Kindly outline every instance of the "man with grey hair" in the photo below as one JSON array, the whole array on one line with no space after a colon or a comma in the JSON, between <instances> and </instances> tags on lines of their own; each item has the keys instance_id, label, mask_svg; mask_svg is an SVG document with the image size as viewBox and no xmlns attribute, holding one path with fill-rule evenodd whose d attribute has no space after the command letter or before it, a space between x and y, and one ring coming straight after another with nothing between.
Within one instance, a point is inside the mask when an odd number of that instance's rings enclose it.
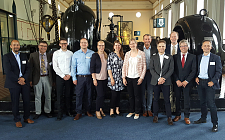
<instances>
[{"instance_id":1,"label":"man with grey hair","mask_svg":"<svg viewBox=\"0 0 225 140\"><path fill-rule=\"evenodd\" d=\"M173 56L174 60L174 70L173 77L176 84L173 85L174 87L175 96L176 100L175 105L176 103L176 117L172 120L175 122L181 119L181 113L180 102L181 94L183 91L184 99L184 119L186 124L190 124L189 116L190 114L190 90L192 87L194 82L193 81L194 78L196 73L196 56L190 53L188 53L189 45L188 41L183 39L183 40L180 41L179 45L181 52Z\"/></svg>"}]
</instances>

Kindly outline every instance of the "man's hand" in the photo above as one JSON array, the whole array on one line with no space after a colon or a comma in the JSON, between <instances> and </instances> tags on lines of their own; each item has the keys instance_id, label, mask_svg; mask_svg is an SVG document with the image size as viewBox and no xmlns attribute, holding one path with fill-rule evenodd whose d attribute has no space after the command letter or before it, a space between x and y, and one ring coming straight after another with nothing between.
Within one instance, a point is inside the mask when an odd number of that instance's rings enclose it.
<instances>
[{"instance_id":1,"label":"man's hand","mask_svg":"<svg viewBox=\"0 0 225 140\"><path fill-rule=\"evenodd\" d=\"M32 86L32 81L30 81L30 85L32 88L33 84Z\"/></svg>"},{"instance_id":2,"label":"man's hand","mask_svg":"<svg viewBox=\"0 0 225 140\"><path fill-rule=\"evenodd\" d=\"M140 85L143 81L143 79L139 78L138 81L137 85Z\"/></svg>"},{"instance_id":3,"label":"man's hand","mask_svg":"<svg viewBox=\"0 0 225 140\"><path fill-rule=\"evenodd\" d=\"M183 81L182 84L183 87L185 88L187 86L188 82L187 81Z\"/></svg>"},{"instance_id":4,"label":"man's hand","mask_svg":"<svg viewBox=\"0 0 225 140\"><path fill-rule=\"evenodd\" d=\"M73 84L76 85L77 85L77 80L73 81Z\"/></svg>"},{"instance_id":5,"label":"man's hand","mask_svg":"<svg viewBox=\"0 0 225 140\"><path fill-rule=\"evenodd\" d=\"M165 78L161 77L158 82L158 85L164 84L165 82Z\"/></svg>"},{"instance_id":6,"label":"man's hand","mask_svg":"<svg viewBox=\"0 0 225 140\"><path fill-rule=\"evenodd\" d=\"M211 81L209 83L208 81L208 86L211 87L215 84Z\"/></svg>"},{"instance_id":7,"label":"man's hand","mask_svg":"<svg viewBox=\"0 0 225 140\"><path fill-rule=\"evenodd\" d=\"M198 85L199 85L199 79L198 76L195 80Z\"/></svg>"},{"instance_id":8,"label":"man's hand","mask_svg":"<svg viewBox=\"0 0 225 140\"><path fill-rule=\"evenodd\" d=\"M179 80L177 80L176 83L178 87L181 87L182 86L182 82Z\"/></svg>"},{"instance_id":9,"label":"man's hand","mask_svg":"<svg viewBox=\"0 0 225 140\"><path fill-rule=\"evenodd\" d=\"M127 86L127 82L125 78L123 78L123 83L126 87Z\"/></svg>"},{"instance_id":10,"label":"man's hand","mask_svg":"<svg viewBox=\"0 0 225 140\"><path fill-rule=\"evenodd\" d=\"M65 80L69 80L71 76L70 75L66 75L62 78Z\"/></svg>"},{"instance_id":11,"label":"man's hand","mask_svg":"<svg viewBox=\"0 0 225 140\"><path fill-rule=\"evenodd\" d=\"M25 85L26 83L25 84L25 79L22 77L21 76L18 80L18 83L21 85Z\"/></svg>"}]
</instances>

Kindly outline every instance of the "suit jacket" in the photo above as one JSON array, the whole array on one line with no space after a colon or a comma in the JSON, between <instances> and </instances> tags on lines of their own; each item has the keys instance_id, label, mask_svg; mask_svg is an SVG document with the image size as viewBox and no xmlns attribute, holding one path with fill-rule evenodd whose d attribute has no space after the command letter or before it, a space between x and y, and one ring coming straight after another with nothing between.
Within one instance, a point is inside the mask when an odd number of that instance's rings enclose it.
<instances>
[{"instance_id":1,"label":"suit jacket","mask_svg":"<svg viewBox=\"0 0 225 140\"><path fill-rule=\"evenodd\" d=\"M100 57L98 53L93 53L91 59L90 68L90 72L93 73L100 73L101 69L101 61Z\"/></svg>"},{"instance_id":2,"label":"suit jacket","mask_svg":"<svg viewBox=\"0 0 225 140\"><path fill-rule=\"evenodd\" d=\"M171 44L168 44L166 47L165 53L167 54L171 54ZM178 42L177 50L177 54L181 53L180 52L179 44Z\"/></svg>"},{"instance_id":3,"label":"suit jacket","mask_svg":"<svg viewBox=\"0 0 225 140\"><path fill-rule=\"evenodd\" d=\"M40 65L39 52L40 51L36 52L30 54L30 58L29 60L31 72L30 73L30 82L31 80L33 85L37 85L40 79ZM47 54L46 52L48 64L47 67L49 80L51 85L52 85L52 64L51 66L52 62L52 58L51 54Z\"/></svg>"},{"instance_id":4,"label":"suit jacket","mask_svg":"<svg viewBox=\"0 0 225 140\"><path fill-rule=\"evenodd\" d=\"M18 63L13 53L11 51L3 56L3 63L4 71L6 75L5 86L5 88L17 88L21 86L22 85L18 84L18 80L20 72ZM20 53L21 70L22 76L25 80L26 85L30 86L29 85L29 73L30 71L28 61L26 54Z\"/></svg>"},{"instance_id":5,"label":"suit jacket","mask_svg":"<svg viewBox=\"0 0 225 140\"><path fill-rule=\"evenodd\" d=\"M157 47L152 47L151 45L150 53L151 57L152 55L158 52ZM139 50L144 51L144 46L142 46L138 48Z\"/></svg>"},{"instance_id":6,"label":"suit jacket","mask_svg":"<svg viewBox=\"0 0 225 140\"><path fill-rule=\"evenodd\" d=\"M174 60L174 71L173 76L175 81L180 80L182 82L186 80L190 84L192 83L194 78L195 78L196 72L196 56L190 53L187 54L187 57L185 63L184 68L182 68L181 57L181 53L179 53L173 56Z\"/></svg>"},{"instance_id":7,"label":"suit jacket","mask_svg":"<svg viewBox=\"0 0 225 140\"><path fill-rule=\"evenodd\" d=\"M220 88L218 80L219 80L222 73L222 66L220 56L218 56L212 53L210 53L210 55L208 67L208 73L209 81L212 81L214 84L212 88L214 89L218 89ZM202 58L202 54L201 54L199 55L198 56L198 67L197 76L199 75L200 69L200 63ZM211 63L212 61L214 64L214 65Z\"/></svg>"},{"instance_id":8,"label":"suit jacket","mask_svg":"<svg viewBox=\"0 0 225 140\"><path fill-rule=\"evenodd\" d=\"M172 81L171 83L171 75L173 74L174 70L174 63L173 56L169 55L170 54L165 54L164 57L162 69L162 73L161 77L165 78L166 80L164 84L162 85L171 85ZM158 81L158 79L160 78L161 68L161 67L159 55L158 53L156 54L151 57L150 64L150 72L152 76L151 80L151 84L153 85L157 85Z\"/></svg>"}]
</instances>

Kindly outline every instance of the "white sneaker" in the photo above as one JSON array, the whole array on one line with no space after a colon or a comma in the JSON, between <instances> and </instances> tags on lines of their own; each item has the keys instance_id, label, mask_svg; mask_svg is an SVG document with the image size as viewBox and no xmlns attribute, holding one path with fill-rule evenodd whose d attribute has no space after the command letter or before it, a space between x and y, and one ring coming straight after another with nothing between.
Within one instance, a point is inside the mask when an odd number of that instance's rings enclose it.
<instances>
[{"instance_id":1,"label":"white sneaker","mask_svg":"<svg viewBox=\"0 0 225 140\"><path fill-rule=\"evenodd\" d=\"M139 116L134 116L134 119L139 119Z\"/></svg>"},{"instance_id":2,"label":"white sneaker","mask_svg":"<svg viewBox=\"0 0 225 140\"><path fill-rule=\"evenodd\" d=\"M126 117L128 118L132 116L133 115L135 114L133 113L129 113Z\"/></svg>"}]
</instances>

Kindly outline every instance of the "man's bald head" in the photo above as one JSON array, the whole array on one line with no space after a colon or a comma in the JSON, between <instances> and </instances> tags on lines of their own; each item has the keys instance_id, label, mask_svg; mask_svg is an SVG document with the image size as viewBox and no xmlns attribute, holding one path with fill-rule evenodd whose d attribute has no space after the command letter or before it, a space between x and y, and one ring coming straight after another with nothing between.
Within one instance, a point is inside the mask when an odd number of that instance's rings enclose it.
<instances>
[{"instance_id":1,"label":"man's bald head","mask_svg":"<svg viewBox=\"0 0 225 140\"><path fill-rule=\"evenodd\" d=\"M12 42L11 40L11 44L10 47L14 53L18 54L19 53L20 45L18 40L13 40Z\"/></svg>"}]
</instances>

